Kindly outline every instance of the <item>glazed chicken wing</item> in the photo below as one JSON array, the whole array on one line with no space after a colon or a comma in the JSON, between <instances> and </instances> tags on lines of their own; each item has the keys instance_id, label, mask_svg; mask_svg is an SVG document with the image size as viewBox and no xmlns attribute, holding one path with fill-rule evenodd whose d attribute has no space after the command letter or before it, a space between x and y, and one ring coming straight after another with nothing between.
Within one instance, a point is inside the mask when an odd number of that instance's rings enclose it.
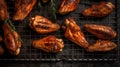
<instances>
[{"instance_id":1,"label":"glazed chicken wing","mask_svg":"<svg viewBox=\"0 0 120 67\"><path fill-rule=\"evenodd\" d=\"M4 23L2 26L4 33L4 41L5 45L9 52L13 55L18 55L20 52L21 45L21 41L17 32L12 30L11 25L10 27L8 23Z\"/></svg>"},{"instance_id":2,"label":"glazed chicken wing","mask_svg":"<svg viewBox=\"0 0 120 67\"><path fill-rule=\"evenodd\" d=\"M100 40L96 41L96 43L88 47L87 51L90 52L95 52L98 51L96 52L102 51L103 52L110 51L116 48L117 46L115 43L108 40Z\"/></svg>"},{"instance_id":3,"label":"glazed chicken wing","mask_svg":"<svg viewBox=\"0 0 120 67\"><path fill-rule=\"evenodd\" d=\"M52 35L51 35L49 36L48 36L38 40L34 40L32 43L32 46L35 48L40 49L46 52L56 53L57 52L61 52L64 46L63 40L61 39L59 39Z\"/></svg>"},{"instance_id":4,"label":"glazed chicken wing","mask_svg":"<svg viewBox=\"0 0 120 67\"><path fill-rule=\"evenodd\" d=\"M95 4L88 8L83 11L82 13L84 16L88 16L97 17L104 17L111 13L115 7L114 4L113 4L110 2L100 2L99 4Z\"/></svg>"},{"instance_id":5,"label":"glazed chicken wing","mask_svg":"<svg viewBox=\"0 0 120 67\"><path fill-rule=\"evenodd\" d=\"M22 20L30 13L34 6L36 2L36 0L16 0L15 5L15 13L13 17L13 20Z\"/></svg>"},{"instance_id":6,"label":"glazed chicken wing","mask_svg":"<svg viewBox=\"0 0 120 67\"><path fill-rule=\"evenodd\" d=\"M60 12L58 13L63 15L76 10L78 5L80 1L81 0L63 0L58 12Z\"/></svg>"},{"instance_id":7,"label":"glazed chicken wing","mask_svg":"<svg viewBox=\"0 0 120 67\"><path fill-rule=\"evenodd\" d=\"M31 18L30 21L29 26L38 33L43 34L49 33L55 31L57 31L60 27L58 24L54 23L53 23L49 20L44 17L36 15L36 16Z\"/></svg>"},{"instance_id":8,"label":"glazed chicken wing","mask_svg":"<svg viewBox=\"0 0 120 67\"><path fill-rule=\"evenodd\" d=\"M1 35L0 38L0 42L3 40Z\"/></svg>"},{"instance_id":9,"label":"glazed chicken wing","mask_svg":"<svg viewBox=\"0 0 120 67\"><path fill-rule=\"evenodd\" d=\"M95 36L101 39L110 39L115 38L117 34L116 33L111 27L107 26L100 25L92 24L85 24L84 26L86 30Z\"/></svg>"},{"instance_id":10,"label":"glazed chicken wing","mask_svg":"<svg viewBox=\"0 0 120 67\"><path fill-rule=\"evenodd\" d=\"M68 18L68 20L67 18L63 26L61 27L65 30L65 34L64 34L66 38L67 38L78 45L84 48L86 48L90 45L89 44L86 40L85 37L80 28L72 18Z\"/></svg>"},{"instance_id":11,"label":"glazed chicken wing","mask_svg":"<svg viewBox=\"0 0 120 67\"><path fill-rule=\"evenodd\" d=\"M3 47L2 47L0 43L0 55L3 55L5 51Z\"/></svg>"},{"instance_id":12,"label":"glazed chicken wing","mask_svg":"<svg viewBox=\"0 0 120 67\"><path fill-rule=\"evenodd\" d=\"M9 13L7 11L7 6L5 2L5 0L0 0L0 20L4 21L5 20L9 18Z\"/></svg>"},{"instance_id":13,"label":"glazed chicken wing","mask_svg":"<svg viewBox=\"0 0 120 67\"><path fill-rule=\"evenodd\" d=\"M0 56L1 55L5 54L4 53L4 49L2 45L0 44ZM3 40L1 35L0 38L0 43L2 42Z\"/></svg>"},{"instance_id":14,"label":"glazed chicken wing","mask_svg":"<svg viewBox=\"0 0 120 67\"><path fill-rule=\"evenodd\" d=\"M42 0L43 3L46 3L50 0Z\"/></svg>"}]
</instances>

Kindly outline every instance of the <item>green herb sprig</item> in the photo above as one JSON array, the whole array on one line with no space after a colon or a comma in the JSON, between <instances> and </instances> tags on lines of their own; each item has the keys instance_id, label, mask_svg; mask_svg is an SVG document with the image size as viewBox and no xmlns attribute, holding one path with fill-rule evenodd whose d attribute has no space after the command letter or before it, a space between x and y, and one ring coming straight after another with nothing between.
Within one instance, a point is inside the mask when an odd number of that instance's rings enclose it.
<instances>
[{"instance_id":1,"label":"green herb sprig","mask_svg":"<svg viewBox=\"0 0 120 67\"><path fill-rule=\"evenodd\" d=\"M17 30L16 29L13 23L10 19L6 19L5 22L6 23L11 24L9 25L13 28L12 29L13 32ZM19 40L20 40L22 44L23 42L20 36L19 35Z\"/></svg>"},{"instance_id":2,"label":"green herb sprig","mask_svg":"<svg viewBox=\"0 0 120 67\"><path fill-rule=\"evenodd\" d=\"M41 4L40 0L38 2L38 7L42 8L42 4Z\"/></svg>"},{"instance_id":3,"label":"green herb sprig","mask_svg":"<svg viewBox=\"0 0 120 67\"><path fill-rule=\"evenodd\" d=\"M12 26L12 31L14 32L16 30L14 25L12 21L10 19L6 19L5 22L6 23L10 24L11 28Z\"/></svg>"},{"instance_id":4,"label":"green herb sprig","mask_svg":"<svg viewBox=\"0 0 120 67\"><path fill-rule=\"evenodd\" d=\"M51 0L50 4L52 9L52 13L54 17L54 19L57 19L56 14L57 11L55 7L56 6L55 1L56 0Z\"/></svg>"}]
</instances>

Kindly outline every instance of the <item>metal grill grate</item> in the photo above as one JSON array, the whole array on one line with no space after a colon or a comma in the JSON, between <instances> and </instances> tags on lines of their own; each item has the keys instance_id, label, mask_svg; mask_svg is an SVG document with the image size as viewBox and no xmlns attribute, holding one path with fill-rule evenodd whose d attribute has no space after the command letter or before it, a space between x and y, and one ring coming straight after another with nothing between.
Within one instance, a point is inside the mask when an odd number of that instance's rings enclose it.
<instances>
[{"instance_id":1,"label":"metal grill grate","mask_svg":"<svg viewBox=\"0 0 120 67\"><path fill-rule=\"evenodd\" d=\"M63 37L64 33L61 28L59 31L55 32L45 35L40 35L36 33L32 30L30 29L28 25L29 21L29 18L36 15L37 14L44 16L47 18L52 20L53 16L52 17L52 13L50 9L50 5L49 3L44 5L42 6L44 7L40 8L36 5L34 9L32 11L27 17L26 19L18 24L15 21L15 25L17 30L21 37L23 41L24 42L22 46L20 55L15 57L11 57L7 55L8 56L0 57L0 61L1 60L9 61L8 60L22 61L26 60L27 61L63 61L61 60L66 61L109 61L116 60L116 59L118 55L119 46L116 50L104 53L92 53L86 52L86 50L82 48L77 46L77 45L65 38ZM61 16L57 15L57 20L55 22L59 23L61 25L67 17L73 17L79 25L81 28L84 34L85 34L88 41L91 45L92 44L98 39L84 30L83 25L87 23L93 23L105 25L111 26L113 28L119 33L117 22L117 8L108 16L104 18L100 19L99 19L88 17L87 18L80 15L80 12L91 5L98 2L99 1L89 0L81 0L81 1L77 10L67 15L63 16ZM44 52L33 48L31 45L31 41L35 39L39 39L49 35L52 35L50 34L57 36L55 37L62 38L64 40L65 46L63 52L55 54L47 53ZM119 34L115 39L111 40L120 46L119 45ZM13 6L9 6L10 11L11 15L14 14L13 10L14 10ZM56 4L57 8L58 8L61 2L60 0L56 0L57 6ZM117 5L117 0L108 0L115 4ZM8 5L12 5L12 3L7 1Z\"/></svg>"}]
</instances>

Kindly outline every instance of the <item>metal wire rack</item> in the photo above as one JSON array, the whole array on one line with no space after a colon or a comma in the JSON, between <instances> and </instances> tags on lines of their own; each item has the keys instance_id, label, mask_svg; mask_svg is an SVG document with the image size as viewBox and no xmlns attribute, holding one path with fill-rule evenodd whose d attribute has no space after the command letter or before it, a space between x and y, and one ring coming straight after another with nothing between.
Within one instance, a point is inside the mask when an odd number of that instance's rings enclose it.
<instances>
[{"instance_id":1,"label":"metal wire rack","mask_svg":"<svg viewBox=\"0 0 120 67\"><path fill-rule=\"evenodd\" d=\"M57 15L57 20L55 21L51 18L53 18L51 10L49 6L51 5L49 3L42 5L42 8L41 8L36 5L30 14L23 21L19 22L14 22L16 28L18 33L19 33L23 41L24 42L22 46L20 55L15 57L10 57L12 56L7 55L0 57L0 60L5 61L13 61L11 60L18 61L111 61L116 60L118 55L119 55L119 41L120 39L119 32L118 28L120 24L118 24L117 19L118 21L117 12L117 7L110 15L104 18L100 19L98 19L90 17L84 17L80 15L80 12L91 5L95 3L97 3L100 1L88 0L81 0L81 1L79 5L77 10L69 14L63 16ZM32 16L38 15L36 14L44 16L49 19L61 25L63 25L62 24L66 18L71 17L73 17L77 23L81 28L83 32L86 36L87 39L90 44L92 44L98 39L84 30L83 25L87 23L92 23L105 25L110 26L116 30L118 34L116 38L111 41L115 42L118 46L118 48L116 50L104 53L92 53L86 52L86 50L80 47L79 47L74 43L70 41L64 37L64 33L61 29L56 32L51 33L46 35L41 35L36 33L32 30L30 29L28 25L29 23L29 18L34 17ZM46 53L40 50L34 49L31 45L31 41L37 39L43 38L44 37L49 35L54 35L59 38L62 38L65 44L65 46L63 50L63 52L54 54L52 53ZM13 6L9 6L9 10L11 17L14 13L13 10L14 10ZM59 7L62 0L56 0L56 8L58 8ZM117 0L108 0L110 1L115 4L116 4L116 8L117 6ZM9 4L7 5L13 5L11 4L13 3L5 1Z\"/></svg>"}]
</instances>

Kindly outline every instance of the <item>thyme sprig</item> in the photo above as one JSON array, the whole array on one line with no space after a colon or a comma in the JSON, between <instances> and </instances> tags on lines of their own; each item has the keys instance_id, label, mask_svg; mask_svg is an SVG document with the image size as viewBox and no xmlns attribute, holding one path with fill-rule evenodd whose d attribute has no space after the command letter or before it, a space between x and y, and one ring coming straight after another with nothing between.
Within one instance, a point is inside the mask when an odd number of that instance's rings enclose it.
<instances>
[{"instance_id":1,"label":"thyme sprig","mask_svg":"<svg viewBox=\"0 0 120 67\"><path fill-rule=\"evenodd\" d=\"M14 25L12 21L10 19L6 19L5 22L6 23L10 24L11 28L12 26L12 31L15 31L16 30Z\"/></svg>"},{"instance_id":2,"label":"thyme sprig","mask_svg":"<svg viewBox=\"0 0 120 67\"><path fill-rule=\"evenodd\" d=\"M38 7L42 8L42 5L40 0L38 2Z\"/></svg>"},{"instance_id":3,"label":"thyme sprig","mask_svg":"<svg viewBox=\"0 0 120 67\"><path fill-rule=\"evenodd\" d=\"M50 4L52 9L52 12L54 19L57 19L56 14L57 11L55 5L56 7L55 0L51 0Z\"/></svg>"},{"instance_id":4,"label":"thyme sprig","mask_svg":"<svg viewBox=\"0 0 120 67\"><path fill-rule=\"evenodd\" d=\"M10 19L6 19L5 22L6 23L11 24L9 25L13 28L12 29L13 32L17 30L16 29L13 23ZM19 40L20 40L22 44L23 42L20 36L19 35Z\"/></svg>"},{"instance_id":5,"label":"thyme sprig","mask_svg":"<svg viewBox=\"0 0 120 67\"><path fill-rule=\"evenodd\" d=\"M9 19L8 21L10 25L11 26L13 31L15 31L16 30L14 25L12 21Z\"/></svg>"}]
</instances>

